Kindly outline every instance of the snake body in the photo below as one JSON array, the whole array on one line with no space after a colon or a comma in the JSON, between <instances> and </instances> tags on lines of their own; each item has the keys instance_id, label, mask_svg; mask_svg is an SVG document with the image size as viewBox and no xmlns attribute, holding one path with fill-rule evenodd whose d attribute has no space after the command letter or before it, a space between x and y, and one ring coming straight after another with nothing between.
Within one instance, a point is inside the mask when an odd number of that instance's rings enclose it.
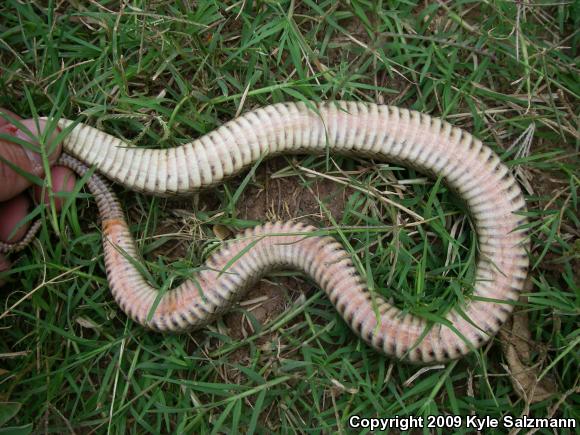
<instances>
[{"instance_id":1,"label":"snake body","mask_svg":"<svg viewBox=\"0 0 580 435\"><path fill-rule=\"evenodd\" d=\"M427 363L457 358L479 347L495 334L510 314L523 286L528 267L527 244L524 226L525 201L516 181L494 152L468 133L443 121L418 112L382 105L349 102L322 103L286 103L267 106L247 113L190 143L167 149L137 148L92 127L66 120L59 121L62 128L71 130L62 143L64 150L75 158L63 155L60 162L82 174L92 167L109 179L135 190L157 195L182 194L216 184L262 158L281 153L343 153L400 163L442 178L467 204L475 223L479 245L479 252L472 297L464 304L452 307L446 315L444 324L432 324L414 315L402 312L379 296L371 293L357 271L349 254L332 237L311 235L314 228L294 223L278 223L259 226L224 244L191 279L162 295L148 284L135 266L139 256L119 202L105 180L94 173L86 183L97 201L102 222L106 270L112 294L122 309L135 321L158 331L177 331L202 327L222 313L262 276L273 269L294 268L304 272L322 288L353 331L374 348L390 356L413 362Z\"/></svg>"}]
</instances>

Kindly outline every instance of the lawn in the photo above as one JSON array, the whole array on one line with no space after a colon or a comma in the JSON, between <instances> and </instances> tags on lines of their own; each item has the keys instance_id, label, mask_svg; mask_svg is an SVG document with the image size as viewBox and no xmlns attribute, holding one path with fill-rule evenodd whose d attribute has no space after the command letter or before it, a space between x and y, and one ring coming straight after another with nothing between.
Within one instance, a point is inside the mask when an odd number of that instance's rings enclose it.
<instances>
[{"instance_id":1,"label":"lawn","mask_svg":"<svg viewBox=\"0 0 580 435\"><path fill-rule=\"evenodd\" d=\"M0 5L0 105L24 116L60 116L85 122L140 146L169 147L191 141L252 108L283 101L355 100L395 105L425 112L468 130L494 149L517 177L525 193L529 219L531 279L515 325L464 359L428 368L393 361L371 349L353 334L325 296L311 281L289 270L264 278L232 312L200 332L168 336L149 331L127 319L111 297L106 280L96 205L83 189L60 216L40 206L35 211L44 221L38 237L29 248L11 258L16 263L0 293L0 403L0 421L18 433L264 433L347 432L350 416L381 417L451 415L502 418L509 416L580 418L580 336L577 318L580 313L579 124L579 77L580 5L570 1L292 1L188 2L184 1L82 2L4 0ZM160 287L174 286L200 267L210 252L231 234L264 221L296 219L324 228L342 240L364 267L369 285L404 310L424 316L440 316L471 287L478 246L465 205L444 185L413 170L385 162L329 156L277 156L212 189L180 198L156 198L117 188L152 280ZM509 352L521 345L529 355L519 361L530 368L538 391L527 391Z\"/></svg>"}]
</instances>

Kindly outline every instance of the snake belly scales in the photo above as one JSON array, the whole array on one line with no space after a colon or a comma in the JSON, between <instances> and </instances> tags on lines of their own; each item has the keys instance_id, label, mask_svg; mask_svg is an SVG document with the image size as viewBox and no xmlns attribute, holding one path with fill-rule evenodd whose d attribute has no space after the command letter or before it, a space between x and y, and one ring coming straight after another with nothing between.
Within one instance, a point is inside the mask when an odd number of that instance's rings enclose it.
<instances>
[{"instance_id":1,"label":"snake belly scales","mask_svg":"<svg viewBox=\"0 0 580 435\"><path fill-rule=\"evenodd\" d=\"M86 183L96 199L102 223L104 255L109 286L116 301L126 314L138 323L158 331L179 331L199 328L214 320L265 274L276 269L296 269L305 273L323 289L346 322L365 342L386 355L410 362L424 363L441 362L457 358L481 346L493 336L510 315L527 275L528 264L525 210L525 201L516 180L494 152L470 134L439 119L417 112L390 106L351 102L307 103L276 103L247 113L188 144L166 149L150 149L134 147L93 127L60 119L59 128L71 130L63 142L64 153L58 162L83 175L92 167L106 177L130 189L156 195L183 194L216 184L267 156L284 153L323 154L327 151L399 163L442 178L466 203L475 223L479 250L472 296L463 304L451 307L445 317L446 323L431 323L415 315L403 312L369 290L353 264L352 258L334 238L327 236L308 235L316 228L297 223L270 223L252 228L234 239L224 243L189 280L162 295L148 284L134 264L140 258L119 202L105 180L95 172ZM30 235L17 244L0 244L0 252L20 249L30 240Z\"/></svg>"}]
</instances>

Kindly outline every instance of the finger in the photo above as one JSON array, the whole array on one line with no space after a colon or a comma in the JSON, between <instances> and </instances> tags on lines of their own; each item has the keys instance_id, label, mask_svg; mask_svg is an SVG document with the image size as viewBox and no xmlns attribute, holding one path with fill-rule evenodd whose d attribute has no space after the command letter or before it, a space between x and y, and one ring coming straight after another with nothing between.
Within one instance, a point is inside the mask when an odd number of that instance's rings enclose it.
<instances>
[{"instance_id":1,"label":"finger","mask_svg":"<svg viewBox=\"0 0 580 435\"><path fill-rule=\"evenodd\" d=\"M0 156L26 172L38 176L42 176L44 172L42 164L42 159L41 155L12 142L0 139ZM4 201L21 192L29 186L30 182L11 168L10 166L0 159L0 201ZM35 120L28 119L20 122L24 125L22 130L11 124L6 124L0 127L0 132L20 139L32 144L34 146L39 146L39 142L37 138L47 125L46 121L42 120L38 120L38 128ZM49 156L50 165L55 162L60 154L61 150L61 143L56 148ZM52 143L55 139L58 132L56 129L46 143Z\"/></svg>"},{"instance_id":2,"label":"finger","mask_svg":"<svg viewBox=\"0 0 580 435\"><path fill-rule=\"evenodd\" d=\"M0 273L5 272L9 270L11 266L11 264L7 257L2 254L0 254ZM0 280L0 287L1 287L5 284L5 280L1 279Z\"/></svg>"},{"instance_id":3,"label":"finger","mask_svg":"<svg viewBox=\"0 0 580 435\"><path fill-rule=\"evenodd\" d=\"M27 216L29 207L31 202L28 196L23 194L24 195L19 195L5 202L0 203L0 241L11 243L17 242L23 238L31 224L31 221L18 226L21 221Z\"/></svg>"},{"instance_id":4,"label":"finger","mask_svg":"<svg viewBox=\"0 0 580 435\"><path fill-rule=\"evenodd\" d=\"M65 193L73 191L76 181L76 177L74 172L68 168L63 166L55 166L51 168L52 190L55 194L55 206L57 210L60 210L66 201L66 197L59 197L58 193ZM48 205L50 202L48 192L40 186L34 186L33 193L34 198L37 203L41 202L41 198L44 203Z\"/></svg>"}]
</instances>

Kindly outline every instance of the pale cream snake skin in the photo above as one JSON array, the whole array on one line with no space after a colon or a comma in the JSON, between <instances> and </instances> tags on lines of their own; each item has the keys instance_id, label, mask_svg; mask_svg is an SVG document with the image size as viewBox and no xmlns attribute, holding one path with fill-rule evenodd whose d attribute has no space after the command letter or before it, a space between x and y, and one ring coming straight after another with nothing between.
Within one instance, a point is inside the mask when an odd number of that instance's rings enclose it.
<instances>
[{"instance_id":1,"label":"pale cream snake skin","mask_svg":"<svg viewBox=\"0 0 580 435\"><path fill-rule=\"evenodd\" d=\"M63 154L59 162L82 174L93 165L98 172L130 189L157 195L182 194L213 185L253 164L257 159L281 153L342 153L399 163L442 178L467 204L476 227L479 251L473 293L466 304L449 308L445 324L433 324L390 305L381 296L371 293L355 268L349 254L332 237L310 235L314 228L294 223L278 223L259 226L228 242L208 259L200 272L174 289L162 294L148 284L134 264L140 257L118 201L104 180L94 173L86 183L97 201L102 222L105 260L109 284L114 298L127 315L141 324L160 331L176 331L198 328L212 321L264 275L274 269L298 269L313 279L326 293L346 322L364 341L385 354L411 362L428 363L454 359L478 348L496 333L509 316L523 286L528 270L527 240L524 225L525 202L517 182L494 152L468 133L445 122L421 113L389 106L353 102L273 104L247 113L190 143L167 149L149 149L133 147L110 135L86 125L60 119L59 127L72 129L63 141L63 150L77 159Z\"/></svg>"}]
</instances>

